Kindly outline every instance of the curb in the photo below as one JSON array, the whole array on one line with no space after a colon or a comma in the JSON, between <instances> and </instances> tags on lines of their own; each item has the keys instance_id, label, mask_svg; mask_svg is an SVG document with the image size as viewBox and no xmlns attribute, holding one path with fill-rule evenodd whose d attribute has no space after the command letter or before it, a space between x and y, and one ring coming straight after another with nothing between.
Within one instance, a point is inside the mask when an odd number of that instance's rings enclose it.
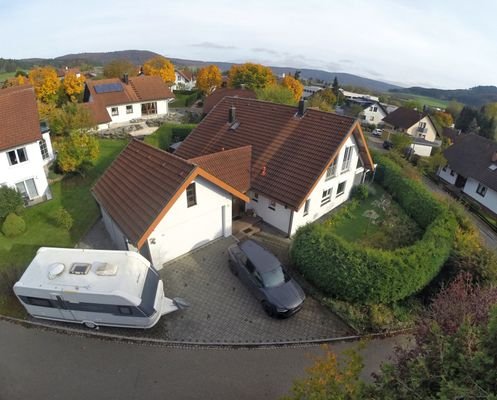
<instances>
[{"instance_id":1,"label":"curb","mask_svg":"<svg viewBox=\"0 0 497 400\"><path fill-rule=\"evenodd\" d=\"M71 328L31 321L0 315L0 321L5 321L23 326L29 328L38 328L64 334L72 334L80 336L105 340L150 345L158 345L166 347L208 349L266 349L286 347L307 347L333 343L350 342L364 340L379 339L410 334L413 329L408 329L379 333L360 335L355 335L340 337L304 340L300 341L296 340L272 342L261 342L257 343L249 342L234 343L212 342L196 342L137 337L91 331L75 328Z\"/></svg>"}]
</instances>

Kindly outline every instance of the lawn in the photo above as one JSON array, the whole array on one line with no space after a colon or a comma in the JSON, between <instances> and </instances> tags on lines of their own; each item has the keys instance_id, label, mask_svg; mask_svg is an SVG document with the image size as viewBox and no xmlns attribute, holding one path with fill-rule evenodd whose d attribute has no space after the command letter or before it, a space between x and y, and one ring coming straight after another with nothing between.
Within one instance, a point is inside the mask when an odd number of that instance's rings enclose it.
<instances>
[{"instance_id":1,"label":"lawn","mask_svg":"<svg viewBox=\"0 0 497 400\"><path fill-rule=\"evenodd\" d=\"M391 93L396 97L401 100L406 101L413 100L427 106L432 107L444 109L448 106L448 101L446 101L426 96L404 93Z\"/></svg>"},{"instance_id":2,"label":"lawn","mask_svg":"<svg viewBox=\"0 0 497 400\"><path fill-rule=\"evenodd\" d=\"M150 135L145 137L144 141L149 144L164 150L168 150L169 146L176 141L181 141L198 125L194 124L175 124L169 123L161 126L157 131Z\"/></svg>"},{"instance_id":3,"label":"lawn","mask_svg":"<svg viewBox=\"0 0 497 400\"><path fill-rule=\"evenodd\" d=\"M192 105L198 98L198 91L186 92L181 91L177 91L173 94L175 95L175 100L170 103L169 107L172 108L188 107Z\"/></svg>"},{"instance_id":4,"label":"lawn","mask_svg":"<svg viewBox=\"0 0 497 400\"><path fill-rule=\"evenodd\" d=\"M402 209L391 197L384 189L376 185L370 186L370 193L367 199L360 201L355 207L345 206L345 209L332 216L330 221L332 228L337 235L348 241L358 243L365 246L384 249L388 250L409 245L421 238L422 234L421 228L410 218L405 213Z\"/></svg>"},{"instance_id":5,"label":"lawn","mask_svg":"<svg viewBox=\"0 0 497 400\"><path fill-rule=\"evenodd\" d=\"M0 72L0 83L2 83L9 78L14 77L16 72Z\"/></svg>"}]
</instances>

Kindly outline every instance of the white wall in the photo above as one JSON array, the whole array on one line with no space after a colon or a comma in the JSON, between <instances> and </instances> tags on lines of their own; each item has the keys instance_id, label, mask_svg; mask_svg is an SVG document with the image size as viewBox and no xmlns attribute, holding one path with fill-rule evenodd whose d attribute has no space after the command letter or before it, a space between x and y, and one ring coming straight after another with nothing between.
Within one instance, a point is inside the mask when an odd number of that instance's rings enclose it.
<instances>
[{"instance_id":1,"label":"white wall","mask_svg":"<svg viewBox=\"0 0 497 400\"><path fill-rule=\"evenodd\" d=\"M411 144L410 148L411 147L414 151L414 154L425 157L429 157L431 155L432 147L432 146L416 144Z\"/></svg>"},{"instance_id":2,"label":"white wall","mask_svg":"<svg viewBox=\"0 0 497 400\"><path fill-rule=\"evenodd\" d=\"M476 192L479 182L472 178L468 178L466 183L462 191L495 213L497 213L497 192L487 187L487 190L484 197L483 197Z\"/></svg>"},{"instance_id":3,"label":"white wall","mask_svg":"<svg viewBox=\"0 0 497 400\"><path fill-rule=\"evenodd\" d=\"M231 209L232 195L199 176L195 181L197 204L191 207L187 207L186 191L181 194L164 218L149 236L148 241L152 261L156 268L161 268L163 263L182 255L219 237L231 235Z\"/></svg>"},{"instance_id":4,"label":"white wall","mask_svg":"<svg viewBox=\"0 0 497 400\"><path fill-rule=\"evenodd\" d=\"M288 233L291 215L292 211L290 208L286 208L282 205L276 202L275 211L269 208L270 203L270 199L261 194L259 194L257 203L253 199L254 192L252 190L249 194L251 201L247 205L246 209L253 209L257 216L261 217L264 221L280 230L285 233Z\"/></svg>"},{"instance_id":5,"label":"white wall","mask_svg":"<svg viewBox=\"0 0 497 400\"><path fill-rule=\"evenodd\" d=\"M446 171L443 170L443 168L439 168L438 174L442 179L451 184L454 185L457 179L458 174L451 170L450 166L446 166ZM450 174L452 173L453 175Z\"/></svg>"},{"instance_id":6,"label":"white wall","mask_svg":"<svg viewBox=\"0 0 497 400\"><path fill-rule=\"evenodd\" d=\"M436 137L436 132L435 128L428 117L429 116L425 116L418 122L406 130L407 131L405 132L414 137L421 137L421 138L425 135L424 139L428 141L435 141ZM418 127L421 122L427 123L426 124L426 133L418 132Z\"/></svg>"},{"instance_id":7,"label":"white wall","mask_svg":"<svg viewBox=\"0 0 497 400\"><path fill-rule=\"evenodd\" d=\"M120 123L124 123L128 122L133 119L148 118L153 118L159 116L168 114L168 106L169 100L165 100L149 101L157 103L157 114L147 115L142 115L141 106L142 108L142 103L150 103L148 102L132 103L121 105L112 106L106 107L108 113L112 120L109 124L102 124L98 125L98 130L107 129L112 126L112 124ZM128 114L126 112L126 106L130 104L133 108L133 112ZM112 117L112 108L118 107L118 115Z\"/></svg>"},{"instance_id":8,"label":"white wall","mask_svg":"<svg viewBox=\"0 0 497 400\"><path fill-rule=\"evenodd\" d=\"M38 141L29 144L8 149L0 152L0 185L6 184L7 186L14 187L16 183L30 179L34 179L35 185L39 196L31 198L31 200L42 197L47 193L48 187L48 183L44 167L46 163L42 158L39 143ZM27 161L25 162L10 166L7 154L8 152L23 147L25 148L27 155ZM47 149L50 138L48 137L47 144ZM49 152L51 148L51 143L50 145Z\"/></svg>"},{"instance_id":9,"label":"white wall","mask_svg":"<svg viewBox=\"0 0 497 400\"><path fill-rule=\"evenodd\" d=\"M42 136L46 143L49 156L47 159L43 160L44 165L46 165L52 161L53 161L54 157L54 153L53 148L51 141L50 134L49 132L46 132L42 134Z\"/></svg>"},{"instance_id":10,"label":"white wall","mask_svg":"<svg viewBox=\"0 0 497 400\"><path fill-rule=\"evenodd\" d=\"M362 111L359 115L365 117L360 120L365 124L373 124L377 125L381 123L383 119L386 115L382 109L377 103L371 105ZM374 111L373 110L375 106L378 110Z\"/></svg>"},{"instance_id":11,"label":"white wall","mask_svg":"<svg viewBox=\"0 0 497 400\"><path fill-rule=\"evenodd\" d=\"M326 174L323 175L309 196L310 202L309 212L307 216L304 216L304 205L296 212L294 212L291 235L293 235L299 227L314 221L335 208L344 202L349 198L351 190L353 186L356 173L359 170L356 168L359 156L355 139L351 136L342 148L338 156L336 176L326 181ZM353 145L353 151L349 171L342 173L341 172L345 148ZM331 201L321 207L321 202L323 191L332 188ZM342 182L346 182L345 187L345 192L341 195L337 197L337 191L338 185ZM364 170L361 166L360 171Z\"/></svg>"}]
</instances>

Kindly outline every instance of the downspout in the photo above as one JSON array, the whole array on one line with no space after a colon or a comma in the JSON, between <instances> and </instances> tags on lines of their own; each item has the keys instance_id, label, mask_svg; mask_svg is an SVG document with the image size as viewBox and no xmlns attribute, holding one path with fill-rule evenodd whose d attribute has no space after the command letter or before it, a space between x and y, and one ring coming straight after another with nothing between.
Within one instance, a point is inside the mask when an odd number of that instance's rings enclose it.
<instances>
[{"instance_id":1,"label":"downspout","mask_svg":"<svg viewBox=\"0 0 497 400\"><path fill-rule=\"evenodd\" d=\"M292 228L293 222L293 216L295 211L293 210L292 209L290 216L288 232L288 236L290 239L291 235Z\"/></svg>"}]
</instances>

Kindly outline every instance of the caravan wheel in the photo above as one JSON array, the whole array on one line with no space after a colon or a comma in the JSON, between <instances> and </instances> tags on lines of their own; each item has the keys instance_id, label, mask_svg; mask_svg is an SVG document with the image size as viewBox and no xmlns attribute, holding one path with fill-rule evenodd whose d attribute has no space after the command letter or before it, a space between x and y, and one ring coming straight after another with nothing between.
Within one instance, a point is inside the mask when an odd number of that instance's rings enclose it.
<instances>
[{"instance_id":1,"label":"caravan wheel","mask_svg":"<svg viewBox=\"0 0 497 400\"><path fill-rule=\"evenodd\" d=\"M85 321L84 320L83 325L86 327L90 329L94 329L98 327L97 326L94 322L89 321Z\"/></svg>"}]
</instances>

